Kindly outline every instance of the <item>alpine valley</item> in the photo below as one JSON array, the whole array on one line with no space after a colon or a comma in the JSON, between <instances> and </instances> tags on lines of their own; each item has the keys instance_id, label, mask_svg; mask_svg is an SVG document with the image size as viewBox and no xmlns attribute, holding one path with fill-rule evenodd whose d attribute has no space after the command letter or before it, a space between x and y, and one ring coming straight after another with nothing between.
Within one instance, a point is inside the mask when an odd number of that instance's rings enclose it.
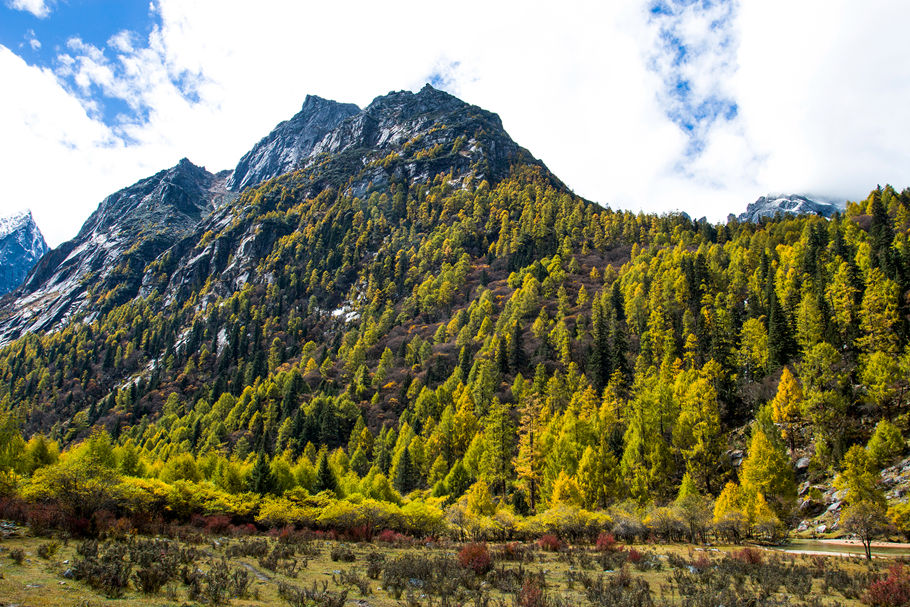
<instances>
[{"instance_id":1,"label":"alpine valley","mask_svg":"<svg viewBox=\"0 0 910 607\"><path fill-rule=\"evenodd\" d=\"M0 303L0 485L6 518L53 510L50 525L89 534L101 533L120 520L137 529L218 515L234 526L293 527L367 536L385 529L415 537L535 538L548 533L571 542L609 530L618 538L778 541L791 530L825 532L854 529L861 510L910 534L910 468L903 459L910 422L910 190L877 187L865 200L797 215L758 213L716 224L679 214L653 215L613 210L579 197L506 133L498 116L427 85L417 93L394 91L363 108L309 96L296 116L280 124L227 171L213 173L186 160L105 198L74 239L44 254L22 284ZM808 198L770 197L765 202L785 213Z\"/></svg>"}]
</instances>

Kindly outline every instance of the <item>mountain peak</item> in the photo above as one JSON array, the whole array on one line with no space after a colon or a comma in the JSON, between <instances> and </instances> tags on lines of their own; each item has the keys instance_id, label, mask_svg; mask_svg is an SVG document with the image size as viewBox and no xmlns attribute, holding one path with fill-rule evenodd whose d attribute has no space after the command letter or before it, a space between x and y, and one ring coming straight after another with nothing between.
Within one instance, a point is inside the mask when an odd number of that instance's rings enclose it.
<instances>
[{"instance_id":1,"label":"mountain peak","mask_svg":"<svg viewBox=\"0 0 910 607\"><path fill-rule=\"evenodd\" d=\"M843 210L843 206L830 202L813 200L803 195L793 194L768 194L758 198L755 202L749 204L746 211L738 216L739 221L757 222L764 218L772 218L779 214L788 215L814 214L826 217L830 217Z\"/></svg>"},{"instance_id":2,"label":"mountain peak","mask_svg":"<svg viewBox=\"0 0 910 607\"><path fill-rule=\"evenodd\" d=\"M291 171L305 158L309 155L317 143L344 120L360 112L360 108L353 104L341 103L314 95L307 95L298 113L290 119L280 123L241 158L227 182L227 188L235 192Z\"/></svg>"},{"instance_id":3,"label":"mountain peak","mask_svg":"<svg viewBox=\"0 0 910 607\"><path fill-rule=\"evenodd\" d=\"M33 221L32 215L30 210L23 210L6 217L0 217L0 238L3 238L12 232Z\"/></svg>"},{"instance_id":4,"label":"mountain peak","mask_svg":"<svg viewBox=\"0 0 910 607\"><path fill-rule=\"evenodd\" d=\"M407 90L389 92L388 94L375 98L366 109L366 113L375 113L379 111L388 111L392 109L400 109L409 117L417 114L438 111L452 111L464 107L468 107L469 104L446 92L435 88L428 83L417 94Z\"/></svg>"},{"instance_id":5,"label":"mountain peak","mask_svg":"<svg viewBox=\"0 0 910 607\"><path fill-rule=\"evenodd\" d=\"M0 218L0 295L7 293L15 289L23 280L41 257L49 250L40 230L34 220L30 210L26 210L5 218Z\"/></svg>"}]
</instances>

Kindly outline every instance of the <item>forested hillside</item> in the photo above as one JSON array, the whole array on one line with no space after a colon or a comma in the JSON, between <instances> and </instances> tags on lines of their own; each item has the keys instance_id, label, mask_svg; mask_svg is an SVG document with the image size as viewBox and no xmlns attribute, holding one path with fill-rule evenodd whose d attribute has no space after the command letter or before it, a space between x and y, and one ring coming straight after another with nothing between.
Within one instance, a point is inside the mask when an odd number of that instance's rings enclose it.
<instances>
[{"instance_id":1,"label":"forested hillside","mask_svg":"<svg viewBox=\"0 0 910 607\"><path fill-rule=\"evenodd\" d=\"M501 143L489 133L498 123L467 113L473 137L438 121L399 146L356 162L342 152L245 191L197 233L144 267L140 294L120 306L110 293L88 290L96 309L47 334L29 333L0 350L0 395L4 413L0 444L3 491L32 504L53 504L70 520L93 521L97 511L184 519L194 514L228 514L235 523L381 529L433 535L449 528L489 537L543 529L582 529L634 515L689 521L693 535L712 520L725 534L775 534L794 521L798 480L828 482L837 471L849 503L885 504L873 477L903 453L907 423L910 192L880 187L830 220L814 216L714 225L678 215L647 215L609 210L575 196L517 146L506 156L484 155ZM901 519L902 506L892 502L892 515Z\"/></svg>"}]
</instances>

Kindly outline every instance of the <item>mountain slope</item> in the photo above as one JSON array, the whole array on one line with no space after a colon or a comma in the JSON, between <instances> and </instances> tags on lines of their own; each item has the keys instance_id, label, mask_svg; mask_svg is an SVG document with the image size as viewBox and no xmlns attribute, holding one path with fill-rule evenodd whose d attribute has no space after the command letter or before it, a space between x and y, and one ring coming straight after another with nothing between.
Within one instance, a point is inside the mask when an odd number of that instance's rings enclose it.
<instances>
[{"instance_id":1,"label":"mountain slope","mask_svg":"<svg viewBox=\"0 0 910 607\"><path fill-rule=\"evenodd\" d=\"M18 286L42 256L49 250L40 230L33 219L30 211L5 218L0 218L0 295L10 292Z\"/></svg>"},{"instance_id":2,"label":"mountain slope","mask_svg":"<svg viewBox=\"0 0 910 607\"><path fill-rule=\"evenodd\" d=\"M904 419L910 385L901 370L910 340L910 190L879 189L829 221L817 216L781 217L758 224L693 222L683 215L656 216L612 211L576 197L504 131L497 116L428 87L418 93L391 93L337 124L292 171L245 190L207 214L200 205L170 246L134 272L121 304L19 339L0 350L0 400L16 408L28 432L43 431L64 442L78 441L100 426L144 463L128 475L157 475L165 485L180 462L201 462L191 482L230 494L277 494L272 510L230 512L247 519L308 525L298 505L305 495L329 489L336 495L398 502L398 493L430 506L482 495L527 515L551 507L602 509L631 498L641 505L670 503L684 489L704 497L744 490L723 500L740 520L761 509L761 523L787 522L796 500L796 481L817 481L839 467L848 448L866 442L879 421ZM194 196L208 196L217 180L200 175ZM876 456L886 463L901 454L889 447ZM32 279L46 287L57 266ZM125 252L115 251L108 264L121 264Z\"/></svg>"},{"instance_id":3,"label":"mountain slope","mask_svg":"<svg viewBox=\"0 0 910 607\"><path fill-rule=\"evenodd\" d=\"M85 223L76 237L51 251L35 266L21 286L0 312L0 342L6 342L25 332L51 330L76 314L96 315L137 296L144 267L197 227L201 219L229 195L224 189L225 175L216 176L184 159L179 164L107 197Z\"/></svg>"}]
</instances>

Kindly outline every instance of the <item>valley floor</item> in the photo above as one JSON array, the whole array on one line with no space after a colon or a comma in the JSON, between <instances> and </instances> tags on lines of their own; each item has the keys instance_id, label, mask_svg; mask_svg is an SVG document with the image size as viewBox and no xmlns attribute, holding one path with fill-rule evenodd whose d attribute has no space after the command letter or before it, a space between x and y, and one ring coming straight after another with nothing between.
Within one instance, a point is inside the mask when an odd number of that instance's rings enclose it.
<instances>
[{"instance_id":1,"label":"valley floor","mask_svg":"<svg viewBox=\"0 0 910 607\"><path fill-rule=\"evenodd\" d=\"M341 542L309 536L215 538L203 535L176 540L125 537L101 542L63 541L32 537L20 527L10 537L0 540L0 605L54 606L111 604L120 606L201 604L381 607L431 605L513 606L517 607L711 605L860 605L869 585L894 573L893 558L881 558L869 563L859 559L783 553L751 547L672 545L611 546L600 551L590 546L562 547L557 551L547 551L537 544L415 544L399 545ZM148 584L146 593L138 591L142 584Z\"/></svg>"}]
</instances>

